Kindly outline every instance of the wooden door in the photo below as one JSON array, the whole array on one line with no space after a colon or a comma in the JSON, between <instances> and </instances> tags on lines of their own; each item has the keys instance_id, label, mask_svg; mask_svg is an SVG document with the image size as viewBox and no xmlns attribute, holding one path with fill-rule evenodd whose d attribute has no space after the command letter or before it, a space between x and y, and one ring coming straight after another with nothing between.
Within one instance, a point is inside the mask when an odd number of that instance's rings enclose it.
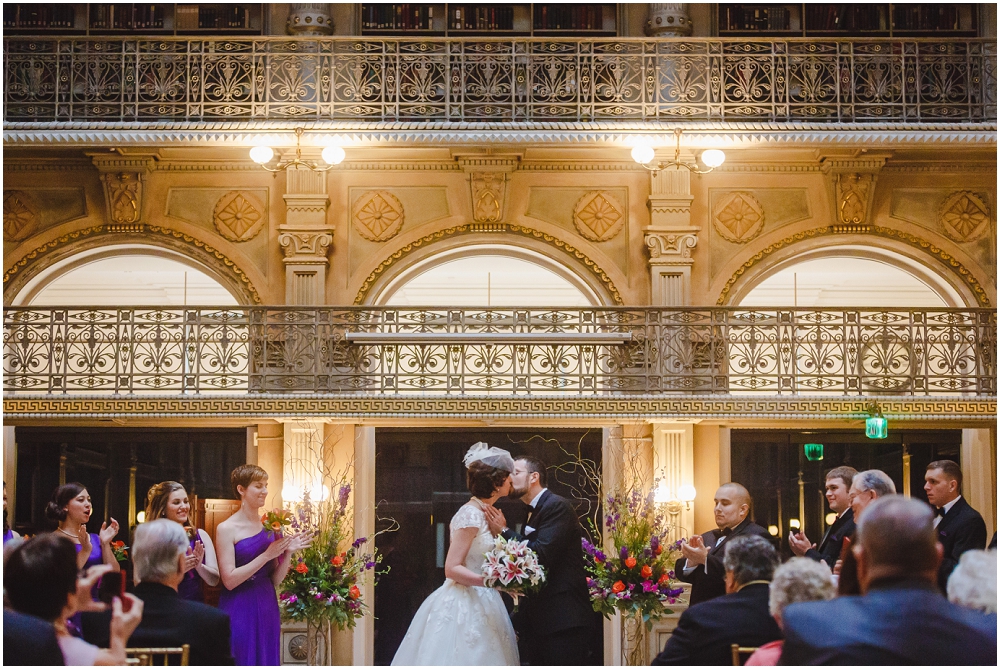
<instances>
[{"instance_id":1,"label":"wooden door","mask_svg":"<svg viewBox=\"0 0 1000 669\"><path fill-rule=\"evenodd\" d=\"M203 529L208 533L214 544L216 544L216 530L219 524L228 518L240 508L241 501L228 499L197 499L194 506L196 510L195 519L199 528ZM222 588L221 583L216 586L204 585L205 603L217 607Z\"/></svg>"}]
</instances>

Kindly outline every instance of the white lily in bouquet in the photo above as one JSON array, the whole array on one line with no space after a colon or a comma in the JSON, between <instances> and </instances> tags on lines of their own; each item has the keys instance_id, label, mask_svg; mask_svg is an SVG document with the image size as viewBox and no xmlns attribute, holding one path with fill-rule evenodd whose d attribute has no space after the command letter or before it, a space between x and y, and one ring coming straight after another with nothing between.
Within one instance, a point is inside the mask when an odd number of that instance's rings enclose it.
<instances>
[{"instance_id":1,"label":"white lily in bouquet","mask_svg":"<svg viewBox=\"0 0 1000 669\"><path fill-rule=\"evenodd\" d=\"M514 602L515 610L518 605L520 597L538 591L542 586L545 580L544 568L539 563L537 554L527 546L527 541L509 541L501 536L497 536L492 549L484 554L485 559L482 568L484 583L487 587L495 588L510 595Z\"/></svg>"}]
</instances>

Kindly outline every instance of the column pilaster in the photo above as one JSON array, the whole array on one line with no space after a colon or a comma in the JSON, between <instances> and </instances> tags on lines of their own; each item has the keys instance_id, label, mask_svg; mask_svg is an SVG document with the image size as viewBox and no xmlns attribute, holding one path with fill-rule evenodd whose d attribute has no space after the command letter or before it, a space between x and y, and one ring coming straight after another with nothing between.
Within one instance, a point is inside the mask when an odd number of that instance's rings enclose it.
<instances>
[{"instance_id":1,"label":"column pilaster","mask_svg":"<svg viewBox=\"0 0 1000 669\"><path fill-rule=\"evenodd\" d=\"M652 306L685 306L690 304L692 251L697 245L700 228L691 224L691 206L693 199L690 189L690 172L685 169L667 169L651 174L650 194L648 201L650 212L650 225L644 229L644 238L649 257ZM690 157L682 156L685 161Z\"/></svg>"},{"instance_id":2,"label":"column pilaster","mask_svg":"<svg viewBox=\"0 0 1000 669\"><path fill-rule=\"evenodd\" d=\"M330 201L326 191L326 180L325 173L293 168L286 171L286 192L284 199L286 206L286 221L279 228L278 240L284 254L286 298L286 305L316 305L325 304L326 275L329 263L327 255L332 245L334 228L326 219Z\"/></svg>"}]
</instances>

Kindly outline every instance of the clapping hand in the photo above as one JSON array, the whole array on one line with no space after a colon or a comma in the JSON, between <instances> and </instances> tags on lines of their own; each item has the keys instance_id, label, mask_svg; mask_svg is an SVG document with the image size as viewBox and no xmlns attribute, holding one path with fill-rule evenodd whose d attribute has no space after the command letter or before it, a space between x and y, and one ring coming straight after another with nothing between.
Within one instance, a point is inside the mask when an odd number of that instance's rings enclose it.
<instances>
[{"instance_id":1,"label":"clapping hand","mask_svg":"<svg viewBox=\"0 0 1000 669\"><path fill-rule=\"evenodd\" d=\"M492 536L498 536L507 526L503 512L491 505L486 505L484 509L485 517Z\"/></svg>"},{"instance_id":2,"label":"clapping hand","mask_svg":"<svg viewBox=\"0 0 1000 669\"><path fill-rule=\"evenodd\" d=\"M90 567L83 576L77 578L75 595L76 607L78 611L100 611L105 610L106 606L103 602L92 600L92 589L99 579L105 574L112 571L112 566L105 564Z\"/></svg>"},{"instance_id":3,"label":"clapping hand","mask_svg":"<svg viewBox=\"0 0 1000 669\"><path fill-rule=\"evenodd\" d=\"M193 550L189 548L185 558L184 572L186 573L191 570L202 564L205 553L204 545L199 541L195 543Z\"/></svg>"},{"instance_id":4,"label":"clapping hand","mask_svg":"<svg viewBox=\"0 0 1000 669\"><path fill-rule=\"evenodd\" d=\"M114 518L110 518L110 525L107 523L102 523L101 529L99 535L102 545L106 545L110 543L118 533L120 528L118 523Z\"/></svg>"},{"instance_id":5,"label":"clapping hand","mask_svg":"<svg viewBox=\"0 0 1000 669\"><path fill-rule=\"evenodd\" d=\"M680 548L683 555L686 559L686 566L691 567L706 564L709 551L708 547L704 543L702 536L698 535L694 535L686 542L681 544Z\"/></svg>"},{"instance_id":6,"label":"clapping hand","mask_svg":"<svg viewBox=\"0 0 1000 669\"><path fill-rule=\"evenodd\" d=\"M809 542L803 532L793 533L795 532L789 534L789 544L792 551L797 557L803 557L809 549L816 549L816 544Z\"/></svg>"},{"instance_id":7,"label":"clapping hand","mask_svg":"<svg viewBox=\"0 0 1000 669\"><path fill-rule=\"evenodd\" d=\"M315 535L312 533L301 533L293 536L289 539L289 543L285 550L289 555L303 549L310 547Z\"/></svg>"}]
</instances>

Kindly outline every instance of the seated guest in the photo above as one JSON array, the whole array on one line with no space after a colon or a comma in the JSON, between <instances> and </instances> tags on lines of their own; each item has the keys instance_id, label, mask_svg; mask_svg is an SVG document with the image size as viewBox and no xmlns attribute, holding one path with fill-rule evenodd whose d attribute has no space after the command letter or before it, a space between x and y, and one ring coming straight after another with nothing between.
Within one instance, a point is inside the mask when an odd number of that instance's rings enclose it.
<instances>
[{"instance_id":1,"label":"seated guest","mask_svg":"<svg viewBox=\"0 0 1000 669\"><path fill-rule=\"evenodd\" d=\"M142 621L132 634L129 646L134 647L179 647L184 644L190 644L190 665L233 664L230 652L230 628L229 617L226 613L207 605L182 599L178 594L178 587L184 578L189 541L183 527L177 523L164 518L141 524L136 529L132 552L136 584L135 593L145 604ZM83 618L83 636L92 643L102 646L107 644L107 614L85 614Z\"/></svg>"},{"instance_id":2,"label":"seated guest","mask_svg":"<svg viewBox=\"0 0 1000 669\"><path fill-rule=\"evenodd\" d=\"M111 612L105 619L105 634L109 639L108 648L101 649L71 635L67 628L67 620L77 611L80 594L86 600L99 572L90 572L87 579L77 580L77 553L75 545L67 539L55 534L44 534L25 542L10 555L4 569L4 588L11 607L16 611L53 623L61 651L67 665L124 665L126 661L125 649L130 635L142 618L143 604L131 594L124 594L131 604L129 612L124 612L120 598L114 598ZM110 566L101 566L101 570L110 572Z\"/></svg>"},{"instance_id":3,"label":"seated guest","mask_svg":"<svg viewBox=\"0 0 1000 669\"><path fill-rule=\"evenodd\" d=\"M653 660L652 665L725 665L731 663L731 645L760 646L781 637L781 632L768 610L769 584L778 563L777 553L769 541L760 537L744 535L727 541L729 545L724 560L726 595L689 607L681 616L677 626L661 653Z\"/></svg>"},{"instance_id":4,"label":"seated guest","mask_svg":"<svg viewBox=\"0 0 1000 669\"><path fill-rule=\"evenodd\" d=\"M853 480L849 496L855 524L865 509L875 500L888 495L896 494L895 486L891 478L881 470L866 470L856 475ZM840 560L835 564L834 573L838 579L838 595L852 595L860 593L854 554L848 549L855 537L851 536L844 541Z\"/></svg>"},{"instance_id":5,"label":"seated guest","mask_svg":"<svg viewBox=\"0 0 1000 669\"><path fill-rule=\"evenodd\" d=\"M789 534L790 549L797 556L825 562L832 569L840 555L844 539L854 533L855 526L853 509L851 509L849 493L857 471L850 467L842 466L832 469L827 473L825 481L825 496L830 508L838 516L833 524L829 526L823 536L818 548L815 544L811 544L802 532Z\"/></svg>"},{"instance_id":6,"label":"seated guest","mask_svg":"<svg viewBox=\"0 0 1000 669\"><path fill-rule=\"evenodd\" d=\"M950 460L939 460L930 463L926 468L924 489L929 503L938 511L934 522L944 553L939 573L938 582L942 592L946 591L949 576L963 553L969 550L985 548L987 540L987 532L985 523L981 515L967 503L961 494L962 472L958 464Z\"/></svg>"},{"instance_id":7,"label":"seated guest","mask_svg":"<svg viewBox=\"0 0 1000 669\"><path fill-rule=\"evenodd\" d=\"M721 486L716 493L714 501L714 513L719 529L691 537L687 543L680 545L683 556L676 562L675 571L679 579L692 584L690 604L694 605L721 596L726 593L723 559L728 546L735 537L746 535L755 535L770 540L766 530L749 519L751 500L748 490L740 484L731 482Z\"/></svg>"},{"instance_id":8,"label":"seated guest","mask_svg":"<svg viewBox=\"0 0 1000 669\"><path fill-rule=\"evenodd\" d=\"M799 602L830 600L835 596L836 590L831 573L824 563L807 558L795 557L776 569L770 588L769 609L779 628L782 626L782 612L787 605ZM783 640L776 640L762 646L748 658L745 666L777 666L782 650Z\"/></svg>"},{"instance_id":9,"label":"seated guest","mask_svg":"<svg viewBox=\"0 0 1000 669\"><path fill-rule=\"evenodd\" d=\"M782 617L785 640L780 661L782 665L836 664L841 665L995 665L997 656L997 616L964 608L949 602L942 596L936 585L942 547L937 543L932 510L923 502L898 496L889 496L871 503L858 520L857 541L852 549L855 554L862 595L839 597L830 601L792 604L785 609Z\"/></svg>"},{"instance_id":10,"label":"seated guest","mask_svg":"<svg viewBox=\"0 0 1000 669\"><path fill-rule=\"evenodd\" d=\"M995 550L973 550L963 553L947 584L947 592L948 600L956 604L969 608L995 614L997 610L997 554Z\"/></svg>"},{"instance_id":11,"label":"seated guest","mask_svg":"<svg viewBox=\"0 0 1000 669\"><path fill-rule=\"evenodd\" d=\"M50 623L30 615L24 614L5 608L3 612L3 662L5 666L40 666L65 664L56 635L54 626Z\"/></svg>"}]
</instances>

